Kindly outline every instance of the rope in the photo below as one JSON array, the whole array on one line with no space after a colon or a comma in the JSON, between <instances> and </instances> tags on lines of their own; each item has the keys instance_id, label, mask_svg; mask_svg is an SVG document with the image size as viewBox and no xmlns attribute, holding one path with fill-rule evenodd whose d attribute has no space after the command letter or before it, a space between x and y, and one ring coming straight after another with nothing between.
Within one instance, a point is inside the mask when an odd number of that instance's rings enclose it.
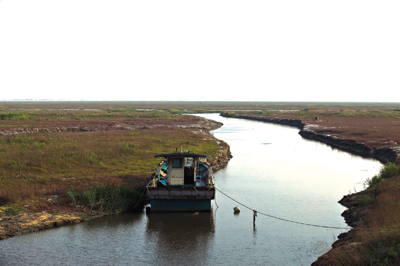
<instances>
[{"instance_id":1,"label":"rope","mask_svg":"<svg viewBox=\"0 0 400 266\"><path fill-rule=\"evenodd\" d=\"M147 185L143 190L143 191L139 199L133 208L134 209L136 209L140 202L142 198L146 191L147 187Z\"/></svg>"},{"instance_id":2,"label":"rope","mask_svg":"<svg viewBox=\"0 0 400 266\"><path fill-rule=\"evenodd\" d=\"M214 202L216 205L218 210L219 207L216 200L216 196L215 195Z\"/></svg>"},{"instance_id":3,"label":"rope","mask_svg":"<svg viewBox=\"0 0 400 266\"><path fill-rule=\"evenodd\" d=\"M303 225L317 227L324 228L335 229L350 230L354 228L346 227L339 227L331 226L319 225L307 223L299 222L291 220L278 217L261 212L251 208L240 202L231 197L219 189L215 187L215 189L225 196L239 204L244 207L250 210L254 213L266 216L272 218L288 222Z\"/></svg>"}]
</instances>

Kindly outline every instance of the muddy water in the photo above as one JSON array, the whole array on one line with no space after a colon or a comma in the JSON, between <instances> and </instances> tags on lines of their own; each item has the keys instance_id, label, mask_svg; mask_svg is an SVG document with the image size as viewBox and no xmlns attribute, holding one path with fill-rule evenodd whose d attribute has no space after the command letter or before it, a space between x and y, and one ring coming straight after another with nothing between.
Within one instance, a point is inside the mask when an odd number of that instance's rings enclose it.
<instances>
[{"instance_id":1,"label":"muddy water","mask_svg":"<svg viewBox=\"0 0 400 266\"><path fill-rule=\"evenodd\" d=\"M143 213L104 217L80 224L38 232L0 241L0 265L243 265L310 265L319 256L329 249L336 236L345 230L322 228L291 223L258 214L255 228L253 228L253 213L218 192L212 213ZM345 209L336 202L344 195L362 189L362 182L377 173L381 165L379 162L365 159L332 149L326 145L302 139L297 133L299 129L250 121L223 118L214 114L204 116L223 122L224 126L213 133L217 138L225 140L231 147L233 157L227 168L216 173L216 185L220 190L246 205L263 213L299 222L338 227L347 227L340 213ZM234 206L240 206L242 210L239 215L233 215Z\"/></svg>"}]
</instances>

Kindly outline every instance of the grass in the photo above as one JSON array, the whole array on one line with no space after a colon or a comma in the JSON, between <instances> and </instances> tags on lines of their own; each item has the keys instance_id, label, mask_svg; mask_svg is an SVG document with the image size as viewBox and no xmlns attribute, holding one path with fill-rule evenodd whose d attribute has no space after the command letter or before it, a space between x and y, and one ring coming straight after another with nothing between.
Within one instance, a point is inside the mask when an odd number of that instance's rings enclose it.
<instances>
[{"instance_id":1,"label":"grass","mask_svg":"<svg viewBox=\"0 0 400 266\"><path fill-rule=\"evenodd\" d=\"M79 206L117 213L129 208L123 200L109 200L116 199L121 195L130 195L124 189L132 190L144 184L159 162L153 156L159 153L171 152L182 147L186 150L212 155L218 152L220 148L215 141L186 129L167 128L171 125L189 125L198 123L198 118L180 115L184 113L217 112L226 111L230 116L247 115L261 116L273 118L299 119L310 125L315 125L317 133L328 134L339 138L350 139L374 148L391 147L395 142L400 143L400 103L311 103L249 102L29 102L5 102L0 108L0 134L9 131L20 132L35 129L49 129L49 133L43 132L13 135L0 135L0 212L5 208L11 209L8 214L16 214L30 204L32 211L48 208L47 195L70 195L59 198ZM362 196L359 207L371 208L371 212L363 218L364 223L360 228L375 228L371 230L357 230L353 240L352 248L338 252L335 258L337 265L400 265L400 176L386 169L373 180L366 182L372 192ZM51 132L58 128L84 128L98 130L85 132ZM120 130L122 124L125 128L139 124L141 129L129 130ZM391 170L400 166L395 165L384 167ZM132 198L137 197L137 189L133 194ZM392 173L389 178L384 171ZM166 125L162 127L152 127L155 125ZM108 205L115 201L115 206Z\"/></svg>"},{"instance_id":2,"label":"grass","mask_svg":"<svg viewBox=\"0 0 400 266\"><path fill-rule=\"evenodd\" d=\"M3 213L7 216L14 216L20 213L23 209L14 205L9 205L11 206L0 206L0 214Z\"/></svg>"},{"instance_id":3,"label":"grass","mask_svg":"<svg viewBox=\"0 0 400 266\"><path fill-rule=\"evenodd\" d=\"M234 111L224 112L223 115L229 117L255 116L260 117L284 119L294 119L301 120L304 124L313 126L314 131L318 134L325 134L342 139L350 139L362 143L368 147L373 148L387 148L400 143L400 115L399 108L400 104L356 104L352 105L338 104L339 105L332 104L321 105L317 104L295 110L293 105L292 112L288 112L288 109L272 110L269 107L261 111L250 111L242 112ZM305 107L301 105L297 107Z\"/></svg>"},{"instance_id":4,"label":"grass","mask_svg":"<svg viewBox=\"0 0 400 266\"><path fill-rule=\"evenodd\" d=\"M117 185L127 184L139 186L154 172L158 162L153 155L183 149L210 155L211 156L219 151L220 147L214 139L195 134L189 129L175 128L174 125L189 125L199 123L199 118L191 116L176 115L170 112L153 110L138 110L127 108L116 109L112 108L84 110L67 110L52 109L47 105L47 109L9 110L0 110L0 120L3 126L0 130L10 130L16 132L23 132L18 128L13 128L15 121L23 120L28 130L34 128L41 128L46 130L28 131L33 133L28 133L0 136L0 199L10 205L31 198L43 197L48 195L65 193L70 185L79 189L111 183ZM70 128L74 130L64 130L57 132L53 132L52 128ZM91 128L95 130L82 132L75 128ZM129 130L123 129L138 125L135 130ZM10 128L5 127L10 124Z\"/></svg>"},{"instance_id":5,"label":"grass","mask_svg":"<svg viewBox=\"0 0 400 266\"><path fill-rule=\"evenodd\" d=\"M0 110L0 120L3 128L9 125L12 127L23 127L36 126L42 124L56 126L61 122L65 124L78 121L112 121L116 119L119 121L126 119L150 119L155 118L163 120L167 120L175 117L172 113L160 111L147 111L131 109L123 109L119 110L113 109L85 110L48 110L44 109L34 110L22 110L17 112L12 110ZM20 124L16 125L16 121L23 121L23 125Z\"/></svg>"},{"instance_id":6,"label":"grass","mask_svg":"<svg viewBox=\"0 0 400 266\"><path fill-rule=\"evenodd\" d=\"M367 179L364 184L369 187L375 187L380 183L399 174L400 174L400 166L397 165L393 163L388 163L380 170L379 174L374 176L375 177L369 178Z\"/></svg>"},{"instance_id":7,"label":"grass","mask_svg":"<svg viewBox=\"0 0 400 266\"><path fill-rule=\"evenodd\" d=\"M94 186L80 190L74 190L72 189L68 190L67 194L70 199L75 206L79 205L88 206L92 210L98 210L104 212L112 213L116 214L128 211L129 210L133 210L140 199L141 195L139 191L132 187L123 185L121 186L117 186L113 184L107 184L102 186Z\"/></svg>"},{"instance_id":8,"label":"grass","mask_svg":"<svg viewBox=\"0 0 400 266\"><path fill-rule=\"evenodd\" d=\"M370 187L367 189L373 192L374 197L363 198L364 205L369 205L370 212L363 218L363 224L355 228L353 239L353 248L349 248L338 253L335 259L337 265L400 265L400 196L399 192L400 186L400 177L399 166L392 164L386 164L377 176L379 182L369 181Z\"/></svg>"},{"instance_id":9,"label":"grass","mask_svg":"<svg viewBox=\"0 0 400 266\"><path fill-rule=\"evenodd\" d=\"M160 153L172 152L182 147L186 150L212 155L220 150L215 140L207 139L188 130L180 129L143 129L136 131L105 131L88 133L76 132L32 134L28 137L12 136L3 136L0 140L0 146L4 151L0 159L0 196L12 202L28 197L41 195L57 188L63 189L69 184L81 186L86 185L86 181L95 182L102 177L128 175L126 174L146 175L150 176L159 162L153 156Z\"/></svg>"}]
</instances>

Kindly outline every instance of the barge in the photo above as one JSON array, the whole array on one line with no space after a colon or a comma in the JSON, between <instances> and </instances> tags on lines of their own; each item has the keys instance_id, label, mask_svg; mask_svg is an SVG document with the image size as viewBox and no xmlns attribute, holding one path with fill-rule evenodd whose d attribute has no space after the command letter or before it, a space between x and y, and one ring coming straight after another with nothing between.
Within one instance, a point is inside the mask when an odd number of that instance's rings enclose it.
<instances>
[{"instance_id":1,"label":"barge","mask_svg":"<svg viewBox=\"0 0 400 266\"><path fill-rule=\"evenodd\" d=\"M147 187L147 196L150 202L151 207L151 211L211 211L211 200L215 198L215 192L214 179L211 165L206 162L207 156L190 152L182 152L180 153L161 154L153 156L157 158L163 158Z\"/></svg>"}]
</instances>

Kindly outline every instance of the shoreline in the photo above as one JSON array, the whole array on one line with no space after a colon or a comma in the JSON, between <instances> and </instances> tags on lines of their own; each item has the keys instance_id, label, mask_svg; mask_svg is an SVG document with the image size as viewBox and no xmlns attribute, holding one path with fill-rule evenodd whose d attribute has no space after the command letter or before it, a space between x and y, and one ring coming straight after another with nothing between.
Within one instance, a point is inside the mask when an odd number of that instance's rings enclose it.
<instances>
[{"instance_id":1,"label":"shoreline","mask_svg":"<svg viewBox=\"0 0 400 266\"><path fill-rule=\"evenodd\" d=\"M372 149L361 143L358 143L354 140L334 138L328 135L320 134L315 133L312 127L308 126L300 120L294 119L279 119L254 116L228 116L231 117L275 124L294 127L301 130L297 133L306 139L324 143L333 148L364 157L375 159L385 164L389 162L396 163L400 163L400 150L399 146L388 148L384 148ZM349 252L355 248L359 243L354 242L355 231L358 224L362 222L362 218L371 212L371 206L362 206L360 203L364 197L374 193L366 189L362 191L343 196L338 202L343 206L347 208L341 215L345 220L346 224L352 227L348 232L342 233L337 236L338 240L334 241L331 246L331 249L320 256L310 266L322 266L335 265L335 258L337 254Z\"/></svg>"},{"instance_id":2,"label":"shoreline","mask_svg":"<svg viewBox=\"0 0 400 266\"><path fill-rule=\"evenodd\" d=\"M82 211L61 212L57 214L52 214L47 211L35 213L24 213L19 215L13 216L0 217L0 240L15 236L47 229L60 226L78 223L95 218L104 216L110 214L99 212L86 212ZM304 138L321 142L338 149L365 157L375 158L382 162L395 162L399 160L399 155L395 150L387 149L378 149L374 150L362 144L359 144L352 140L335 139L329 136L321 134L317 134L310 129L301 120L293 119L274 119L252 116L242 116L233 118L239 118L282 125L294 127L300 129L299 134ZM346 247L350 248L352 236L354 229L351 230L338 236L338 240L332 244L332 249L320 256L312 265L331 265L332 261L332 256L338 247ZM232 156L229 145L218 139L221 148L220 152L216 154L209 160L213 165L214 173L225 167ZM345 219L346 223L350 226L354 225L350 220L358 220L361 212L350 212L349 210L358 194L365 191L343 197L339 202L348 209L341 214ZM208 126L195 127L191 129L207 136L212 136L209 131L220 127L220 124L210 123L206 123Z\"/></svg>"},{"instance_id":3,"label":"shoreline","mask_svg":"<svg viewBox=\"0 0 400 266\"><path fill-rule=\"evenodd\" d=\"M303 137L303 138L320 142L324 143L334 148L367 158L373 158L383 163L393 162L392 163L400 162L400 146L394 146L390 148L382 148L374 149L370 148L363 144L350 139L345 139L335 138L327 134L319 134L314 131L310 125L305 124L302 120L294 119L290 119L268 118L257 116L248 116L244 115L242 116L225 116L230 117L257 121L264 122L281 125L295 127L301 130L297 133Z\"/></svg>"},{"instance_id":4,"label":"shoreline","mask_svg":"<svg viewBox=\"0 0 400 266\"><path fill-rule=\"evenodd\" d=\"M77 207L70 210L72 211L65 211L55 212L50 210L31 213L24 212L14 216L0 216L0 241L12 237L28 233L35 232L56 227L79 223L92 219L112 214L98 211L85 211L86 208L82 206L75 206ZM213 166L214 173L223 168L226 167L229 161L232 157L229 145L223 141L215 139L210 132L210 131L218 128L222 126L222 124L208 119L199 125L193 125L192 129L202 134L206 137L210 137L214 138L220 147L220 152L214 155L209 161ZM48 200L55 202L57 200L50 197Z\"/></svg>"}]
</instances>

